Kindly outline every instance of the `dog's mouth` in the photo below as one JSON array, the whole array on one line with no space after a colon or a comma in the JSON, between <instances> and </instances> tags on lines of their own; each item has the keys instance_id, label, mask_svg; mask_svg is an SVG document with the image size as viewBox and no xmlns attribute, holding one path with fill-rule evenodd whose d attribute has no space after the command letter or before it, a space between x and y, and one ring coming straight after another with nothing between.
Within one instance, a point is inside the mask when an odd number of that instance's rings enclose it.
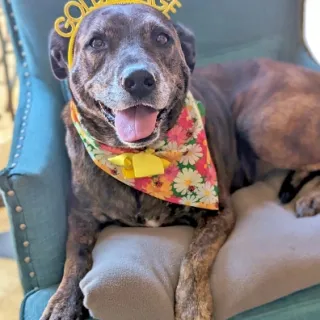
<instances>
[{"instance_id":1,"label":"dog's mouth","mask_svg":"<svg viewBox=\"0 0 320 320\"><path fill-rule=\"evenodd\" d=\"M107 107L102 103L98 102L99 107L109 124L115 128L117 134L122 141L130 143L144 141L149 137L156 133L159 128L161 122L165 117L167 109L157 110L151 106L143 104L139 104L135 105L123 110L116 111L111 109Z\"/></svg>"}]
</instances>

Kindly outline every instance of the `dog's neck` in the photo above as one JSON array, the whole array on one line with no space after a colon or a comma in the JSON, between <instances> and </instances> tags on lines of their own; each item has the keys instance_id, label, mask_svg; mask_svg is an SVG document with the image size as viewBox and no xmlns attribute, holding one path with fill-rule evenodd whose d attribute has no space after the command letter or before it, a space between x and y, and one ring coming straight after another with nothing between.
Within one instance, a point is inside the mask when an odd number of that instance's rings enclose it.
<instances>
[{"instance_id":1,"label":"dog's neck","mask_svg":"<svg viewBox=\"0 0 320 320\"><path fill-rule=\"evenodd\" d=\"M102 170L116 179L140 191L165 201L211 210L218 210L218 191L216 170L209 151L204 126L204 108L200 102L195 101L191 93L188 93L184 106L175 125L167 133L165 139L152 143L145 151L127 148L117 148L101 143L95 139L85 127L82 122L81 117L74 102L70 101L71 117L74 125L88 153L95 164Z\"/></svg>"}]
</instances>

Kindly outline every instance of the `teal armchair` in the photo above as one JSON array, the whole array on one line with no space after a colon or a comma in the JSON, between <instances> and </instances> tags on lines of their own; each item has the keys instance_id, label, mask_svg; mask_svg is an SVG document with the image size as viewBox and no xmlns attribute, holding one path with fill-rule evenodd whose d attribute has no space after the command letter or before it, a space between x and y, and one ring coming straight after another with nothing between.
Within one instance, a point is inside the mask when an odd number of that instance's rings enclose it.
<instances>
[{"instance_id":1,"label":"teal armchair","mask_svg":"<svg viewBox=\"0 0 320 320\"><path fill-rule=\"evenodd\" d=\"M0 172L0 185L10 217L22 284L26 294L21 309L21 319L35 320L39 318L48 300L55 290L62 276L65 254L65 245L67 230L66 196L70 178L70 168L64 145L64 129L59 115L67 99L67 92L53 77L50 70L47 48L47 38L54 21L63 11L65 0L2 0L15 49L20 86L20 96L10 157L7 167ZM205 65L210 63L258 57L265 57L292 62L316 69L320 69L307 53L303 44L301 34L302 0L223 0L182 0L183 7L174 18L189 26L196 33L198 54L197 65ZM319 319L320 309L320 286L316 286L236 316L234 320L247 319ZM294 309L294 317L288 311Z\"/></svg>"}]
</instances>

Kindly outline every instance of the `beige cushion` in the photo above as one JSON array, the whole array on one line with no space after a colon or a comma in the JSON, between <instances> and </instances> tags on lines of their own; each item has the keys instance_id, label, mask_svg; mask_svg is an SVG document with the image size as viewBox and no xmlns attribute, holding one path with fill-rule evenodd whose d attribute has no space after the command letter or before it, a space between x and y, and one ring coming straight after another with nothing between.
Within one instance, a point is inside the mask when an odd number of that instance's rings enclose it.
<instances>
[{"instance_id":1,"label":"beige cushion","mask_svg":"<svg viewBox=\"0 0 320 320\"><path fill-rule=\"evenodd\" d=\"M212 280L216 320L222 320L248 309L261 305L306 287L320 283L320 216L309 218L297 219L289 205L286 209L278 204L277 192L284 175L280 173L267 177L264 181L239 191L233 197L234 204L238 217L236 228L220 252L214 266ZM174 320L173 311L174 292L177 282L180 262L191 240L193 229L186 227L176 227L155 229L125 228L112 227L102 232L93 254L94 263L92 269L80 284L85 296L85 305L90 309L93 316L100 319L125 320Z\"/></svg>"}]
</instances>

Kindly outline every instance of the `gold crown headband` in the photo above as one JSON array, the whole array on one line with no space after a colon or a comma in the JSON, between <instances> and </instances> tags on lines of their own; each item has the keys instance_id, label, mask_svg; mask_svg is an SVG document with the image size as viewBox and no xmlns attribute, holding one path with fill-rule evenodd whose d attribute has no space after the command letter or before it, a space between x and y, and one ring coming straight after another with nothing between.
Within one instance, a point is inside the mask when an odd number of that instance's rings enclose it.
<instances>
[{"instance_id":1,"label":"gold crown headband","mask_svg":"<svg viewBox=\"0 0 320 320\"><path fill-rule=\"evenodd\" d=\"M73 52L76 35L79 29L81 23L85 17L94 11L100 8L111 5L122 4L142 4L150 6L156 9L161 12L169 19L170 19L169 13L176 13L176 8L180 8L182 6L179 0L90 0L92 6L88 6L85 0L74 0L67 2L64 8L64 16L58 18L55 22L54 26L57 33L61 36L66 38L70 38L68 52L68 64L70 69L73 61ZM80 14L76 17L71 14L71 8L78 9ZM65 31L61 30L61 23L65 29L70 31Z\"/></svg>"}]
</instances>

